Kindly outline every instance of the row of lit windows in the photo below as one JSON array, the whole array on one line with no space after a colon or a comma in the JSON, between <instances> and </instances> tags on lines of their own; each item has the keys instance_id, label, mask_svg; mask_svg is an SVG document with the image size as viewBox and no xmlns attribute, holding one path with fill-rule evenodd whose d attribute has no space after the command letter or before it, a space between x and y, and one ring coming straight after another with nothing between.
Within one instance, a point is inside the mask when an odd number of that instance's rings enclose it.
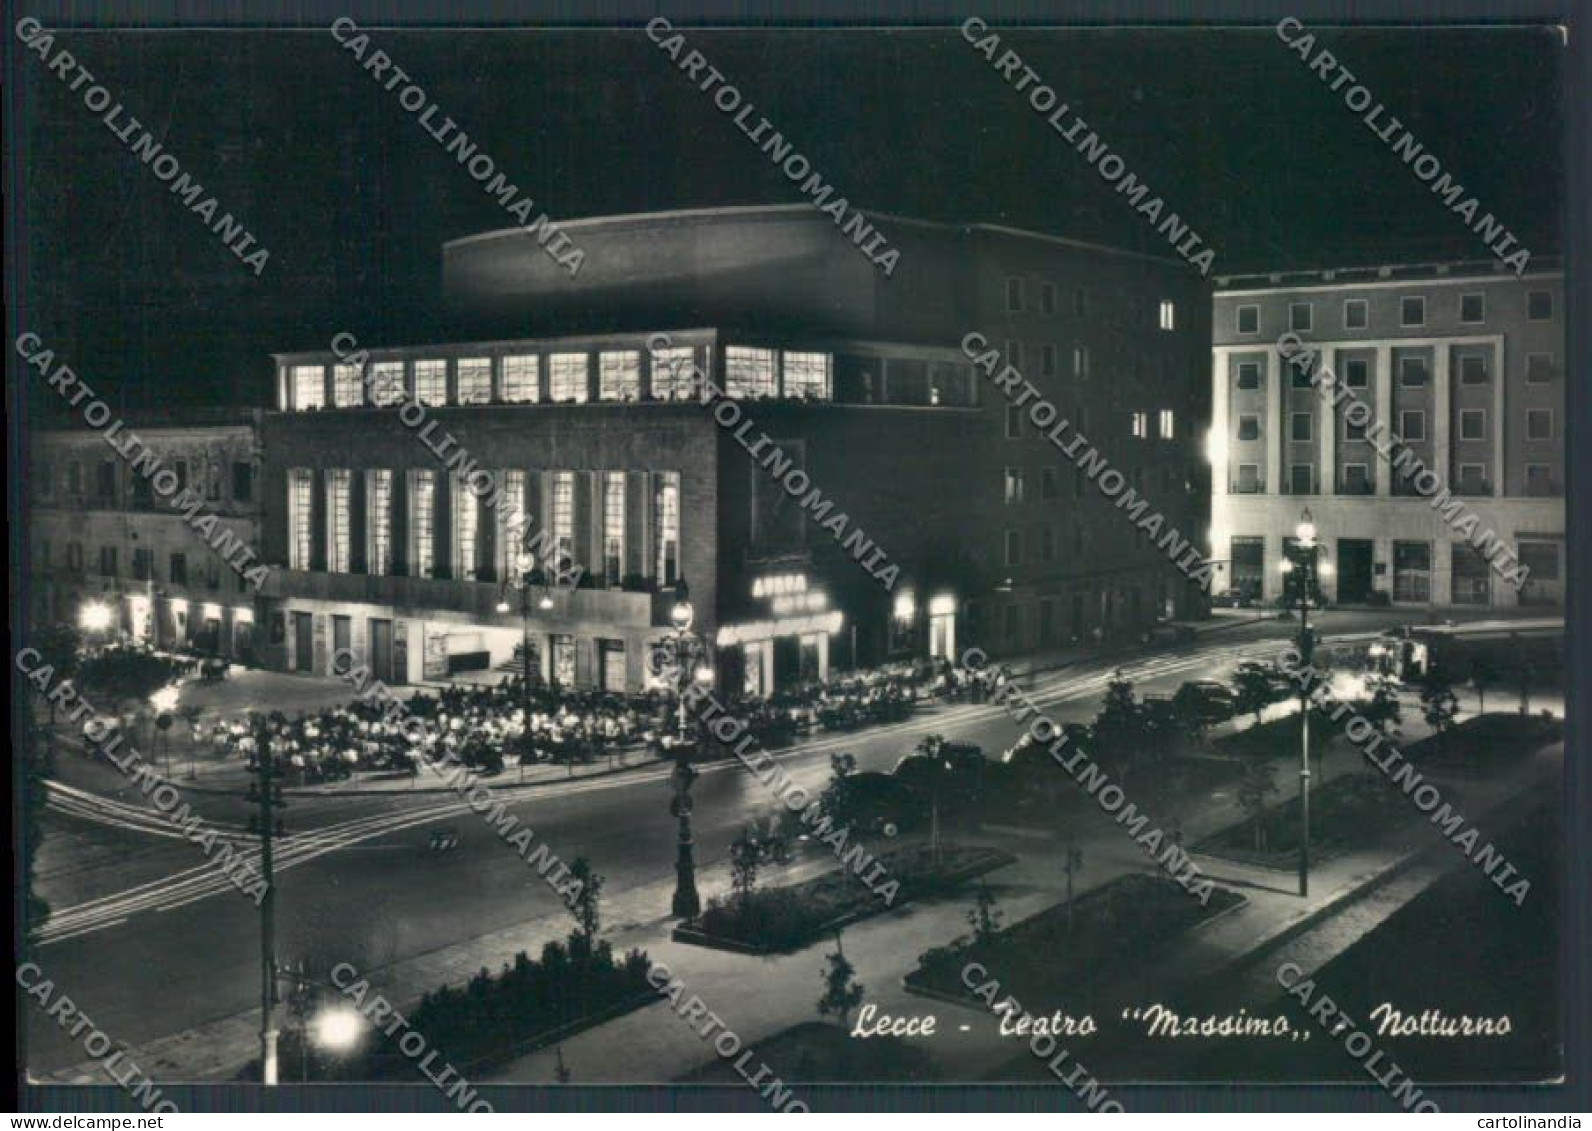
<instances>
[{"instance_id":1,"label":"row of lit windows","mask_svg":"<svg viewBox=\"0 0 1592 1131\"><path fill-rule=\"evenodd\" d=\"M1488 439L1486 409L1476 408L1459 410L1459 439L1467 441L1483 441ZM1525 413L1526 439L1534 441L1549 441L1554 439L1554 412L1550 409L1530 409ZM1399 435L1406 440L1419 442L1427 439L1425 410L1408 409L1399 411ZM1313 438L1313 412L1294 412L1290 414L1289 439L1295 442L1310 442ZM1255 414L1238 414L1236 433L1238 441L1257 441L1262 437L1261 418ZM1343 440L1352 442L1365 440L1367 425L1364 421L1355 422L1345 417L1343 421Z\"/></svg>"},{"instance_id":2,"label":"row of lit windows","mask_svg":"<svg viewBox=\"0 0 1592 1131\"><path fill-rule=\"evenodd\" d=\"M419 468L406 473L410 576L437 576L435 521L439 472ZM332 573L352 572L352 471L332 468L324 473L325 568ZM364 472L366 488L365 520L368 572L378 576L393 572L392 524L393 470L373 469ZM451 494L453 577L470 580L479 576L477 555L484 502L462 477L453 474L447 478ZM679 473L659 474L654 498L655 574L668 584L679 577L680 532ZM622 576L626 554L626 471L601 472L600 519L604 575L616 584ZM312 568L314 549L314 473L308 468L295 468L288 472L289 567L298 571ZM555 554L567 560L575 560L575 471L549 472L547 531ZM499 472L504 502L495 512L500 569L512 567L506 554L511 527L522 537L535 538L534 533L523 529L526 473L517 469Z\"/></svg>"},{"instance_id":3,"label":"row of lit windows","mask_svg":"<svg viewBox=\"0 0 1592 1131\"><path fill-rule=\"evenodd\" d=\"M1005 300L1007 313L1019 313L1029 308L1024 280L1020 277L1012 276L1006 279ZM1056 285L1049 281L1041 281L1038 288L1037 311L1046 316L1055 316L1058 312L1058 293ZM1157 309L1157 327L1163 331L1175 330L1177 326L1177 306L1173 300L1161 299ZM1087 317L1090 297L1084 288L1075 288L1072 292L1072 316L1078 318Z\"/></svg>"},{"instance_id":4,"label":"row of lit windows","mask_svg":"<svg viewBox=\"0 0 1592 1131\"><path fill-rule=\"evenodd\" d=\"M833 359L829 353L728 346L725 350L725 394L732 397L784 397L814 400L831 400ZM503 403L538 403L543 401L543 357L537 354L457 359L454 363L456 390L454 404L465 405L493 403L493 366L497 364L500 382L497 400ZM372 362L368 397L358 365L332 365L332 408L387 407L405 399L405 361ZM599 351L596 356L596 399L607 402L638 402L642 396L642 350ZM586 403L592 398L590 354L583 352L557 352L546 355L546 401L553 403ZM698 394L693 347L662 348L652 352L651 397L660 400L679 400ZM293 409L303 410L327 408L326 366L313 364L289 366L287 376ZM448 360L421 359L412 362L413 398L426 406L448 405Z\"/></svg>"},{"instance_id":5,"label":"row of lit windows","mask_svg":"<svg viewBox=\"0 0 1592 1131\"><path fill-rule=\"evenodd\" d=\"M1459 383L1466 385L1484 384L1490 380L1490 352L1461 353L1457 358ZM1410 388L1426 386L1430 377L1429 360L1424 355L1400 356L1397 366L1399 387ZM1550 352L1534 352L1526 355L1525 383L1544 385L1557 376L1555 355ZM1336 367L1335 376L1340 376L1345 388L1369 388L1370 360L1362 358L1342 360ZM1259 391L1262 383L1260 362L1245 362L1235 364L1235 385L1239 391ZM1310 373L1295 365L1292 369L1291 385L1295 388L1309 388L1313 384Z\"/></svg>"},{"instance_id":6,"label":"row of lit windows","mask_svg":"<svg viewBox=\"0 0 1592 1131\"><path fill-rule=\"evenodd\" d=\"M1155 438L1172 441L1177 435L1176 412L1171 409L1160 409L1153 414L1147 411L1134 411L1129 414L1129 429L1132 436L1139 439L1151 439L1152 418ZM1009 440L1019 439L1023 434L1022 422L1028 411L1023 406L1008 405L1005 416L1005 438ZM1089 422L1087 409L1080 407L1075 426L1077 431L1088 434Z\"/></svg>"},{"instance_id":7,"label":"row of lit windows","mask_svg":"<svg viewBox=\"0 0 1592 1131\"><path fill-rule=\"evenodd\" d=\"M1399 325L1405 328L1423 328L1427 321L1427 301L1425 296L1400 296L1399 301ZM1483 324L1486 320L1486 296L1484 292L1472 292L1459 295L1458 321L1463 324ZM1343 299L1341 311L1342 328L1347 329L1366 329L1369 325L1369 299ZM1288 328L1296 333L1312 332L1315 328L1315 303L1308 301L1288 303ZM1552 291L1539 290L1527 292L1527 318L1532 321L1550 321L1553 317L1554 304ZM1260 330L1260 305L1244 304L1235 308L1235 331L1240 334L1258 334Z\"/></svg>"}]
</instances>

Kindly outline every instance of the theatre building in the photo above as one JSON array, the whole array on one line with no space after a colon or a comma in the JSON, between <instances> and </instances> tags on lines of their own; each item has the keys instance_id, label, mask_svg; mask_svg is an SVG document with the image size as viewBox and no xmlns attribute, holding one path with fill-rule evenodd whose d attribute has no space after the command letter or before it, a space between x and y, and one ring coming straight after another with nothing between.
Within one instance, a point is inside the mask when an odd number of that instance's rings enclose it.
<instances>
[{"instance_id":1,"label":"theatre building","mask_svg":"<svg viewBox=\"0 0 1592 1131\"><path fill-rule=\"evenodd\" d=\"M1425 606L1558 607L1564 601L1565 343L1562 272L1552 264L1518 277L1489 262L1377 267L1220 280L1214 297L1213 400L1213 541L1225 585L1271 600L1281 594L1285 543L1307 507L1327 554L1324 593L1330 601ZM1289 360L1294 336L1316 352L1349 396L1336 400ZM1379 427L1399 438L1435 477L1441 493L1424 491L1434 480L1405 474L1378 449ZM1505 577L1495 545L1507 550L1528 575L1519 588Z\"/></svg>"},{"instance_id":2,"label":"theatre building","mask_svg":"<svg viewBox=\"0 0 1592 1131\"><path fill-rule=\"evenodd\" d=\"M263 420L264 551L273 568L263 612L269 661L285 669L325 672L342 648L388 682L440 681L519 666L525 641L538 678L567 686L634 691L646 685L647 644L668 633L675 584L683 577L721 688L759 695L856 665L956 654L975 641L1014 653L1106 625L1117 630L1189 609L1190 596L1167 560L1022 420L974 367L960 343L974 329L1008 346L1033 382L1055 398L1187 530L1199 529L1206 490L1192 454L1207 393L1208 297L1186 265L1004 229L871 217L903 255L888 278L820 213L802 205L598 218L563 225L588 256L572 278L518 229L469 237L444 246L444 291L455 334L444 342L398 344L336 339L276 355L277 405ZM580 567L574 586L542 575L522 591L525 537L542 559L555 553ZM703 377L723 394L704 404Z\"/></svg>"},{"instance_id":3,"label":"theatre building","mask_svg":"<svg viewBox=\"0 0 1592 1131\"><path fill-rule=\"evenodd\" d=\"M127 420L118 444L134 433L141 443L124 460L100 433L81 428L38 431L32 436L30 549L33 567L26 576L32 613L42 622L77 623L91 634L118 632L160 647L189 647L247 662L256 661L255 590L233 564L251 565L242 548L256 553L259 509L256 411L190 410Z\"/></svg>"}]
</instances>

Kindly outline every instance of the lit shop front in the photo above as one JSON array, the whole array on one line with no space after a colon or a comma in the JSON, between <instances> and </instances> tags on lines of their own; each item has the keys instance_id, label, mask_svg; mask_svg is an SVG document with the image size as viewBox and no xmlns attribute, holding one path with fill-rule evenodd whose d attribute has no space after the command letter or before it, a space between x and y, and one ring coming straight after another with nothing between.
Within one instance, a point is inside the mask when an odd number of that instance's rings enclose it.
<instances>
[{"instance_id":1,"label":"lit shop front","mask_svg":"<svg viewBox=\"0 0 1592 1131\"><path fill-rule=\"evenodd\" d=\"M725 657L739 662L739 679L729 685L748 696L767 696L782 689L813 681L826 681L829 674L830 637L844 626L844 613L828 608L828 596L823 590L812 587L806 574L791 573L759 577L753 583L751 593L754 606L766 610L768 618L721 626L714 641Z\"/></svg>"},{"instance_id":2,"label":"lit shop front","mask_svg":"<svg viewBox=\"0 0 1592 1131\"><path fill-rule=\"evenodd\" d=\"M899 591L893 600L890 630L889 651L892 657L903 655L956 659L958 599L951 593L939 593L920 604L915 590L908 588ZM925 631L927 647L923 647Z\"/></svg>"}]
</instances>

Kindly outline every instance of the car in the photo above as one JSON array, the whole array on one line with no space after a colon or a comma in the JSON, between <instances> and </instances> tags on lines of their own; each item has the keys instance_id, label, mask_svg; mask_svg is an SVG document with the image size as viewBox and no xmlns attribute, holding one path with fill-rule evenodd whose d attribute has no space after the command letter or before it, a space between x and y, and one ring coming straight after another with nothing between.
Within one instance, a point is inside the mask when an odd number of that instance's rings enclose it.
<instances>
[{"instance_id":1,"label":"car","mask_svg":"<svg viewBox=\"0 0 1592 1131\"><path fill-rule=\"evenodd\" d=\"M1198 633L1191 625L1168 622L1156 625L1143 634L1145 642L1149 644L1162 644L1178 645L1195 642Z\"/></svg>"},{"instance_id":2,"label":"car","mask_svg":"<svg viewBox=\"0 0 1592 1131\"><path fill-rule=\"evenodd\" d=\"M1203 679L1186 682L1180 686L1172 701L1175 709L1207 725L1214 725L1231 719L1235 712L1235 697L1229 687L1217 680Z\"/></svg>"},{"instance_id":3,"label":"car","mask_svg":"<svg viewBox=\"0 0 1592 1131\"><path fill-rule=\"evenodd\" d=\"M1249 590L1237 588L1228 588L1212 597L1212 607L1232 608L1236 609L1249 608L1254 604L1252 595Z\"/></svg>"},{"instance_id":4,"label":"car","mask_svg":"<svg viewBox=\"0 0 1592 1131\"><path fill-rule=\"evenodd\" d=\"M850 823L866 832L893 835L890 830L901 831L917 827L925 821L929 802L920 790L893 775L872 771L860 771L845 777L844 805Z\"/></svg>"},{"instance_id":5,"label":"car","mask_svg":"<svg viewBox=\"0 0 1592 1131\"><path fill-rule=\"evenodd\" d=\"M1274 696L1287 696L1295 686L1286 673L1276 664L1257 661L1244 661L1237 665L1236 674L1242 676L1253 674L1264 680L1270 687Z\"/></svg>"}]
</instances>

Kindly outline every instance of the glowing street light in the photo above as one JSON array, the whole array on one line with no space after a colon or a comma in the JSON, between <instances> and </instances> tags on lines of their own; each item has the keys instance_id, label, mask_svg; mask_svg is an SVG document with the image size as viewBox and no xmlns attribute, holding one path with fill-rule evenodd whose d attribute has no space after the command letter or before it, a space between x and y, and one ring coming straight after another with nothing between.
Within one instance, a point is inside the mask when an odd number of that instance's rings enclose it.
<instances>
[{"instance_id":1,"label":"glowing street light","mask_svg":"<svg viewBox=\"0 0 1592 1131\"><path fill-rule=\"evenodd\" d=\"M90 601L81 608L79 620L80 627L91 632L104 632L111 626L113 615L110 606L103 601Z\"/></svg>"},{"instance_id":2,"label":"glowing street light","mask_svg":"<svg viewBox=\"0 0 1592 1131\"><path fill-rule=\"evenodd\" d=\"M180 699L180 690L174 685L168 685L157 690L149 696L150 705L159 712L169 712L176 708Z\"/></svg>"},{"instance_id":3,"label":"glowing street light","mask_svg":"<svg viewBox=\"0 0 1592 1131\"><path fill-rule=\"evenodd\" d=\"M359 1044L363 1034L363 1019L352 1005L335 1005L323 1009L315 1016L313 1024L313 1038L316 1045L329 1051L343 1053L351 1050Z\"/></svg>"}]
</instances>

